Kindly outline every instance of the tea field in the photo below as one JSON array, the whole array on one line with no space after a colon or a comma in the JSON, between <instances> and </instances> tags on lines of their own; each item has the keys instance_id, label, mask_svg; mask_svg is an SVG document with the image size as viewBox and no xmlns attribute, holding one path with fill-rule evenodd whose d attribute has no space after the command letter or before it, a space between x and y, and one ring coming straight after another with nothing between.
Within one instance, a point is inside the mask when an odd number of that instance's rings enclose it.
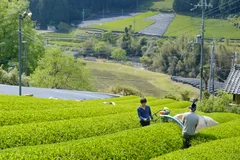
<instances>
[{"instance_id":1,"label":"tea field","mask_svg":"<svg viewBox=\"0 0 240 160\"><path fill-rule=\"evenodd\" d=\"M39 159L239 159L240 125L240 117L238 114L226 113L204 113L197 111L198 114L208 116L219 122L219 125L201 130L193 139L192 145L189 149L181 150L182 141L181 136L181 129L175 122L164 123L159 120L155 122L151 122L151 126L143 127L140 126L136 110L139 105L139 97L135 96L128 96L108 99L90 100L81 101L65 100L42 99L33 97L25 97L0 95L0 136L1 144L0 159L22 159L26 160ZM160 99L153 97L147 97L148 103L151 107L153 113L157 113L166 106L171 109L171 115L187 112L190 102L182 101L177 101L170 99ZM115 105L104 104L103 102L115 102Z\"/></svg>"}]
</instances>

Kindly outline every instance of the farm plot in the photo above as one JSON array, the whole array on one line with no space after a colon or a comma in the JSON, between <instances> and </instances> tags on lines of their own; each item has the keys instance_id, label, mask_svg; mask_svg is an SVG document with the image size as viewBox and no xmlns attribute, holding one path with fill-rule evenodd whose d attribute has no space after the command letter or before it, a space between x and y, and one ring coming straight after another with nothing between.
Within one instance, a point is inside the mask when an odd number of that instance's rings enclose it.
<instances>
[{"instance_id":1,"label":"farm plot","mask_svg":"<svg viewBox=\"0 0 240 160\"><path fill-rule=\"evenodd\" d=\"M124 19L135 16L141 13L119 13L117 14L105 14L97 17L91 20L86 20L83 22L77 25L81 28L86 27L97 24L102 24L106 22L110 22Z\"/></svg>"},{"instance_id":2,"label":"farm plot","mask_svg":"<svg viewBox=\"0 0 240 160\"><path fill-rule=\"evenodd\" d=\"M147 20L151 20L156 22L152 25L146 28L139 32L141 34L155 36L163 36L165 32L166 32L169 25L172 21L174 19L175 15L171 13L172 14L168 14L160 13L156 15L145 19Z\"/></svg>"},{"instance_id":3,"label":"farm plot","mask_svg":"<svg viewBox=\"0 0 240 160\"><path fill-rule=\"evenodd\" d=\"M218 153L222 147L224 152L222 154L226 160L227 153L232 155L230 157L234 159L238 156L239 148L234 146L239 145L240 127L240 119L238 114L226 113L210 113L205 115L212 117L220 122L219 125L207 128L197 133L192 142L192 147L186 150L180 150L182 141L181 134L181 129L178 125L171 122L167 123L162 123L161 121L151 122L151 126L143 127L140 126L136 110L139 105L139 97L135 96L117 97L109 99L93 100L87 100L82 102L58 100L41 99L30 97L21 97L0 95L0 111L1 115L0 137L1 141L0 146L0 159L6 160L11 159L25 160L40 159L151 159L157 157L161 159L161 156L174 156L170 152L180 155L182 154L187 157L187 151L194 152L201 151L201 155L208 147L207 158ZM147 97L148 103L151 107L153 113L158 112L166 106L171 109L171 115L187 111L188 106L192 103L184 101L177 101L169 99L160 99L153 97ZM104 101L115 102L117 105L107 105L103 103ZM201 112L196 112L199 114L205 114ZM211 145L216 146L211 149ZM232 149L226 150L230 147Z\"/></svg>"},{"instance_id":4,"label":"farm plot","mask_svg":"<svg viewBox=\"0 0 240 160\"><path fill-rule=\"evenodd\" d=\"M176 16L172 22L169 26L164 36L173 36L173 37L182 35L186 35L186 34L193 37L200 34L201 23L201 19L200 16L196 17L193 17L184 15L176 14ZM220 38L233 39L239 39L240 35L240 34L239 30L232 25L226 20L219 18L221 19L214 19L210 18L205 20L205 38L210 38L210 39L214 38L218 39Z\"/></svg>"},{"instance_id":5,"label":"farm plot","mask_svg":"<svg viewBox=\"0 0 240 160\"><path fill-rule=\"evenodd\" d=\"M108 22L101 24L95 24L88 27L88 28L95 29L106 30L110 30L118 32L123 32L125 28L125 27L129 27L131 24L133 32L138 32L147 27L153 24L155 22L150 20L144 20L148 17L149 17L153 16L157 14L157 12L153 12L149 11L149 12L142 13L138 15L128 18L120 20Z\"/></svg>"}]
</instances>

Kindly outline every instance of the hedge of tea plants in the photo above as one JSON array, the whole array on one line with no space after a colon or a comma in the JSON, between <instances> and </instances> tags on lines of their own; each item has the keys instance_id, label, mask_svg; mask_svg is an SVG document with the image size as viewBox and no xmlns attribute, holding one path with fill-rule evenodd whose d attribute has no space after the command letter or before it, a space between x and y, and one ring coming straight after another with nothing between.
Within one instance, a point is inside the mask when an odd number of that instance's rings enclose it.
<instances>
[{"instance_id":1,"label":"hedge of tea plants","mask_svg":"<svg viewBox=\"0 0 240 160\"><path fill-rule=\"evenodd\" d=\"M158 121L155 123L151 122L151 126L143 127L140 126L136 110L139 105L140 98L136 96L130 96L98 100L74 101L62 100L42 99L31 97L24 97L0 95L0 149L0 159L83 159L150 159L155 157L160 158L166 156L175 159L175 154L167 154L171 152L184 155L188 158L187 151L193 152L195 147L199 150L207 148L205 146L220 146L225 142L230 142L226 145L231 148L233 139L238 140L240 136L240 119L238 114L226 113L209 113L197 112L198 114L208 116L219 122L219 125L207 128L202 130L196 134L192 141L192 147L185 150L180 150L182 144L181 129L176 123L165 123ZM165 107L169 108L172 115L189 111L188 107L192 102L181 101L177 101L169 99L160 99L153 97L147 97L148 103L151 107L153 113L157 113ZM232 154L229 158L235 158L237 149L233 147L231 151L225 151ZM219 150L210 149L206 154L208 156L219 151ZM103 102L115 102L116 105L103 104ZM198 155L197 158L205 158ZM225 149L223 146L224 153Z\"/></svg>"},{"instance_id":2,"label":"hedge of tea plants","mask_svg":"<svg viewBox=\"0 0 240 160\"><path fill-rule=\"evenodd\" d=\"M88 103L88 107L83 105L85 107L77 107L57 108L49 109L37 110L39 109L33 110L22 110L4 111L0 111L0 126L9 125L19 124L24 123L39 122L60 120L78 118L87 118L91 117L102 116L112 114L117 114L129 112L135 112L138 105L134 104L127 104L125 105L123 104L115 106L111 105L103 105L105 104L98 102L100 103L90 102L92 103ZM165 105L168 104L169 107L178 105L183 107L189 104L189 102L182 102L168 103L169 102L173 102L170 100L158 100L159 105L157 106L152 106L152 111L154 112L160 108L164 108Z\"/></svg>"},{"instance_id":3,"label":"hedge of tea plants","mask_svg":"<svg viewBox=\"0 0 240 160\"><path fill-rule=\"evenodd\" d=\"M155 160L202 160L204 159L209 160L239 160L240 158L240 137L236 137L232 138L229 138L213 141L206 143L204 143L188 149L176 151L159 157L152 159Z\"/></svg>"},{"instance_id":4,"label":"hedge of tea plants","mask_svg":"<svg viewBox=\"0 0 240 160\"><path fill-rule=\"evenodd\" d=\"M178 149L181 145L181 131L179 127L172 123L170 124L152 125L148 127L127 130L113 134L109 134L104 136L97 136L90 138L86 138L81 140L73 141L62 143L46 145L31 146L8 149L0 151L0 159L6 159L10 158L15 159L57 159L149 159L153 157L159 156Z\"/></svg>"}]
</instances>

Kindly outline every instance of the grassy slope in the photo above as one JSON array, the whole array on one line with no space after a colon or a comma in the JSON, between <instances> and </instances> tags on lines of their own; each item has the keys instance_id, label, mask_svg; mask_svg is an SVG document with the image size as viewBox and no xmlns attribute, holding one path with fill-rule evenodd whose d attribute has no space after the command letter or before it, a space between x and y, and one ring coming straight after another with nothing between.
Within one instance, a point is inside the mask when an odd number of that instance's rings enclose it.
<instances>
[{"instance_id":1,"label":"grassy slope","mask_svg":"<svg viewBox=\"0 0 240 160\"><path fill-rule=\"evenodd\" d=\"M92 28L99 29L107 30L118 31L123 32L125 27L129 27L127 26L132 25L134 31L134 17L129 17L131 18L128 18L116 21L108 22L101 24L97 24L89 26L88 28ZM148 11L150 12L143 13L136 16L135 17L135 32L138 32L147 27L153 24L154 22L155 21L144 20L145 18L150 17L158 13L156 12L152 12Z\"/></svg>"},{"instance_id":2,"label":"grassy slope","mask_svg":"<svg viewBox=\"0 0 240 160\"><path fill-rule=\"evenodd\" d=\"M161 10L172 9L172 6L173 0L147 0L143 2L142 3L139 8L142 9L146 9L157 10L157 11Z\"/></svg>"},{"instance_id":3,"label":"grassy slope","mask_svg":"<svg viewBox=\"0 0 240 160\"><path fill-rule=\"evenodd\" d=\"M173 21L168 28L167 33L166 31L165 36L177 36L181 34L188 34L192 36L195 36L200 34L200 30L201 18L197 18L188 16L182 15L177 14ZM240 37L240 31L234 27L229 23L225 20L213 19L207 19L205 22L205 37L208 38L217 38L221 37L228 38L236 38L236 39Z\"/></svg>"},{"instance_id":4,"label":"grassy slope","mask_svg":"<svg viewBox=\"0 0 240 160\"><path fill-rule=\"evenodd\" d=\"M139 69L118 64L111 63L97 62L86 62L88 67L89 67L92 72L94 76L98 76L96 79L96 88L102 91L106 91L109 87L117 84L119 85L130 86L138 89L143 92L147 95L153 95L157 97L159 97L167 93L168 92L172 94L178 93L182 91L186 90L190 91L194 96L198 95L198 89L192 87L188 85L186 85L179 83L174 82L170 80L170 76L164 74L151 72L149 71Z\"/></svg>"}]
</instances>

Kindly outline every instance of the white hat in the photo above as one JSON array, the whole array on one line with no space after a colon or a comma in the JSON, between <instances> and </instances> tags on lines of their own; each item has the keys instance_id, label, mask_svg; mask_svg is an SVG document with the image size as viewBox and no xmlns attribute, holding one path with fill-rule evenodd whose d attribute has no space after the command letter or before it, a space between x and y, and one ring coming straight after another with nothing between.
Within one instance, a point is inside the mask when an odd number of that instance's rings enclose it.
<instances>
[{"instance_id":1,"label":"white hat","mask_svg":"<svg viewBox=\"0 0 240 160\"><path fill-rule=\"evenodd\" d=\"M168 107L164 107L164 110L169 110L169 108Z\"/></svg>"}]
</instances>

